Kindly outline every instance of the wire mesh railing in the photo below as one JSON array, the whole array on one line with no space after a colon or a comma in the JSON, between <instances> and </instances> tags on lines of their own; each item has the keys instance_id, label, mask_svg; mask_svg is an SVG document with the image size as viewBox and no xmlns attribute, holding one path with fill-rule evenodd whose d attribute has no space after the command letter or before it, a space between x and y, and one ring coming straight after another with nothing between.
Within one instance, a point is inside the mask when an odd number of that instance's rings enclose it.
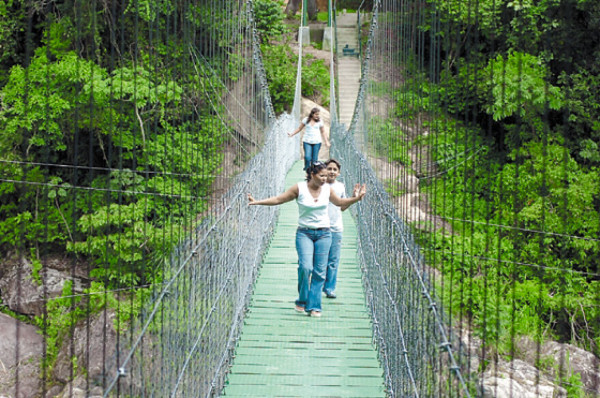
<instances>
[{"instance_id":1,"label":"wire mesh railing","mask_svg":"<svg viewBox=\"0 0 600 398\"><path fill-rule=\"evenodd\" d=\"M171 3L141 2L10 3L0 10L3 52L0 56L0 248L5 259L0 268L2 363L8 382L0 382L1 394L12 396L211 396L219 393L261 255L277 214L269 207L246 207L246 191L265 198L282 191L285 172L298 156L299 143L284 135L299 123L288 115L275 120L252 15L253 2L238 0L204 0ZM349 131L337 124L335 95L331 94L333 155L341 161L345 182L363 181L370 187L366 199L352 209L357 215L363 279L390 396L597 396L600 382L598 354L599 318L598 215L597 70L589 55L599 51L597 2L542 2L533 7L528 2L376 0L364 54L361 87ZM293 116L298 114L300 93L297 88Z\"/></svg>"},{"instance_id":2,"label":"wire mesh railing","mask_svg":"<svg viewBox=\"0 0 600 398\"><path fill-rule=\"evenodd\" d=\"M264 209L248 210L246 194L251 191L266 198L282 191L286 172L300 155L297 140L291 140L284 133L293 129L299 118L286 115L274 120L256 33L252 31L251 40L254 84L261 87L250 100L265 104L268 124L258 124L266 129L261 151L254 154L243 172L234 178L230 188L220 199L219 207L196 229L193 238L178 246L172 255L165 273L168 282L147 312L141 315L138 339L121 352L126 352L113 381L127 385L126 394L136 395L179 396L199 395L208 397L218 395L222 388L251 292L251 288L276 219L276 209ZM251 2L249 2L247 30L252 28ZM121 375L131 367L132 383ZM294 101L293 109L299 109L299 94ZM156 356L151 362L143 358L149 354ZM105 396L112 394L115 389L107 388ZM213 111L230 111L224 107ZM160 374L160 378L148 377ZM141 386L140 380L148 380ZM301 50L298 59L301 65Z\"/></svg>"},{"instance_id":3,"label":"wire mesh railing","mask_svg":"<svg viewBox=\"0 0 600 398\"><path fill-rule=\"evenodd\" d=\"M220 392L254 278L277 215L275 208L247 209L247 191L266 197L282 191L286 172L299 156L299 144L284 133L296 127L299 121L286 114L275 119L253 18L252 2L233 0L205 0L192 2L163 3L76 2L66 10L60 4L24 5L11 21L24 28L25 57L2 77L2 116L3 142L0 146L1 229L9 232L0 242L8 260L0 275L3 310L2 333L12 350L1 359L12 382L0 387L8 396L215 396Z\"/></svg>"},{"instance_id":4,"label":"wire mesh railing","mask_svg":"<svg viewBox=\"0 0 600 398\"><path fill-rule=\"evenodd\" d=\"M296 122L291 117L283 117L275 123L266 136L267 143L262 151L253 158L246 170L237 177L233 186L222 198L224 208L199 226L194 238L180 245L174 252L165 273L167 282L149 307L141 315L138 335L131 345L125 347L117 362L120 366L113 380L121 384L120 393L136 395L187 396L191 393L203 396L217 395L222 387L227 369L240 328L258 266L262 259L262 252L274 227L276 212L271 210L248 212L246 195L249 190L271 195L284 188L282 178L297 156L292 156L297 146L281 132L292 128ZM116 389L108 388L105 395L109 396ZM269 181L265 185L258 181Z\"/></svg>"},{"instance_id":5,"label":"wire mesh railing","mask_svg":"<svg viewBox=\"0 0 600 398\"><path fill-rule=\"evenodd\" d=\"M380 66L374 55L377 51L380 13L386 14L385 4L376 1L361 70L362 76L354 115L349 129L345 131L342 125L336 123L332 128L332 155L341 161L343 177L347 181L360 181L369 185L369 194L354 210L359 234L358 249L367 299L373 318L374 333L378 344L389 396L430 396L441 392L443 396L471 396L459 367L460 355L452 348L458 345L446 327L442 308L438 308L435 292L419 246L415 240L410 227L399 216L386 189L375 173L363 151L368 150L367 141L370 115L368 111L368 88L372 80L369 73Z\"/></svg>"},{"instance_id":6,"label":"wire mesh railing","mask_svg":"<svg viewBox=\"0 0 600 398\"><path fill-rule=\"evenodd\" d=\"M594 182L581 203L570 192L579 189L595 167L578 154L578 146L566 132L577 130L586 141L590 136L578 129L580 110L566 97L574 95L570 55L577 53L579 67L589 62L584 51L564 54L554 39L557 32L575 34L573 22L593 19L598 11L584 5L571 14L556 3L536 9L536 16L523 3L383 0L374 1L373 19L365 48L360 91L351 125L346 133L340 126L333 126L332 154L341 160L345 181L364 181L371 187L367 198L356 206L364 279L391 396L598 396L598 292L595 288L598 263L581 252L583 240L588 254L599 250L596 227L584 227L574 219L572 210L597 225L597 208L590 205L600 190ZM554 28L541 28L533 37L530 22L552 19ZM587 45L597 49L597 41L586 41Z\"/></svg>"}]
</instances>

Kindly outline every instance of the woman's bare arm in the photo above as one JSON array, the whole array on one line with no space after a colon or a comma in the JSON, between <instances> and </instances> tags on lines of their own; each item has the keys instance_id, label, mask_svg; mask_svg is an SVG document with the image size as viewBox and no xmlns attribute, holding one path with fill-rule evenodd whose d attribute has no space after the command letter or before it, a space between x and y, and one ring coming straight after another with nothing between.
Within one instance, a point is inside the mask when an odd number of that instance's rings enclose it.
<instances>
[{"instance_id":1,"label":"woman's bare arm","mask_svg":"<svg viewBox=\"0 0 600 398\"><path fill-rule=\"evenodd\" d=\"M361 188L360 184L355 184L353 191L352 197L358 196L358 192L359 193ZM347 205L340 206L341 211L344 211L351 206L349 204Z\"/></svg>"},{"instance_id":2,"label":"woman's bare arm","mask_svg":"<svg viewBox=\"0 0 600 398\"><path fill-rule=\"evenodd\" d=\"M290 133L288 133L288 136L291 137L295 135L299 132L305 127L304 123L301 122L297 129L294 131Z\"/></svg>"},{"instance_id":3,"label":"woman's bare arm","mask_svg":"<svg viewBox=\"0 0 600 398\"><path fill-rule=\"evenodd\" d=\"M298 184L291 187L282 194L265 199L261 200L255 200L250 193L247 194L248 200L248 205L260 205L273 206L282 204L293 200L297 198L299 193Z\"/></svg>"},{"instance_id":4,"label":"woman's bare arm","mask_svg":"<svg viewBox=\"0 0 600 398\"><path fill-rule=\"evenodd\" d=\"M364 183L359 189L356 196L349 198L340 198L335 192L331 191L330 196L330 202L339 207L345 210L347 208L351 205L359 201L363 198L366 193L366 186Z\"/></svg>"}]
</instances>

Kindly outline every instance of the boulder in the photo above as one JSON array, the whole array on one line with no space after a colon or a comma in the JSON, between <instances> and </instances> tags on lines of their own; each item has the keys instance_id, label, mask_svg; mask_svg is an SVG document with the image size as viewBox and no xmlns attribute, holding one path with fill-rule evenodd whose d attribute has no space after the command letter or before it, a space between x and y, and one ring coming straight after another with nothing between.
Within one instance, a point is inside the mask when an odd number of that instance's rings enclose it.
<instances>
[{"instance_id":1,"label":"boulder","mask_svg":"<svg viewBox=\"0 0 600 398\"><path fill-rule=\"evenodd\" d=\"M482 382L480 386L480 395L485 398L507 398L511 397L532 398L567 398L567 391L563 388L555 384L533 366L519 359L508 362L502 360L498 363L497 368L492 366L484 373Z\"/></svg>"},{"instance_id":2,"label":"boulder","mask_svg":"<svg viewBox=\"0 0 600 398\"><path fill-rule=\"evenodd\" d=\"M72 383L68 383L60 393L51 396L57 398L99 398L103 397L103 392L102 387L98 386L89 386L89 391L86 385L86 379L82 376L78 376Z\"/></svg>"},{"instance_id":3,"label":"boulder","mask_svg":"<svg viewBox=\"0 0 600 398\"><path fill-rule=\"evenodd\" d=\"M593 354L589 352L570 344L562 344L554 341L550 341L543 344L541 348L541 355L554 358L555 362L563 375L563 378L571 376L573 373L581 375L581 381L586 389L586 393L595 393L595 395L600 395L600 360Z\"/></svg>"},{"instance_id":4,"label":"boulder","mask_svg":"<svg viewBox=\"0 0 600 398\"><path fill-rule=\"evenodd\" d=\"M45 267L40 272L40 282L34 279L32 273L32 267L30 262L26 257L21 257L17 263L10 269L5 269L3 276L0 280L0 293L3 303L10 309L15 312L32 316L42 316L44 309L44 297L49 298L61 296L66 280L73 280L73 292L82 292L84 285L84 279L77 277L72 277L66 272L58 270L54 268Z\"/></svg>"},{"instance_id":5,"label":"boulder","mask_svg":"<svg viewBox=\"0 0 600 398\"><path fill-rule=\"evenodd\" d=\"M39 396L41 387L40 373L40 360L43 354L43 338L38 332L36 327L20 321L0 312L0 397L26 398Z\"/></svg>"},{"instance_id":6,"label":"boulder","mask_svg":"<svg viewBox=\"0 0 600 398\"><path fill-rule=\"evenodd\" d=\"M117 336L114 325L115 314L113 310L108 310L92 316L89 322L82 322L75 327L72 338L65 341L57 356L57 360L53 369L53 375L55 379L63 383L71 383L73 375L80 383L73 382L73 386L85 390L87 381L79 379L77 374L72 375L72 369L73 363L71 357L77 356L77 373L85 371L90 385L102 385L104 377L111 376L106 374L110 372L105 366L114 361Z\"/></svg>"}]
</instances>

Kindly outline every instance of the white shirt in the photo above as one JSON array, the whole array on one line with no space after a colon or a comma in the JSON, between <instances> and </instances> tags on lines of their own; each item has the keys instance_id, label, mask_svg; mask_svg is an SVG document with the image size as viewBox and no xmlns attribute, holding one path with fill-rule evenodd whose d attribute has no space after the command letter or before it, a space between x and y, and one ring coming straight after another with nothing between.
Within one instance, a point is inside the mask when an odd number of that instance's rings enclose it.
<instances>
[{"instance_id":1,"label":"white shirt","mask_svg":"<svg viewBox=\"0 0 600 398\"><path fill-rule=\"evenodd\" d=\"M330 202L328 206L328 212L330 220L331 232L343 232L343 228L342 213L341 208L337 206ZM329 184L332 190L338 197L342 198L346 198L345 185L338 181L334 181L333 184Z\"/></svg>"},{"instance_id":2,"label":"white shirt","mask_svg":"<svg viewBox=\"0 0 600 398\"><path fill-rule=\"evenodd\" d=\"M308 116L301 121L305 126L304 130L305 130L303 138L303 142L310 144L317 144L322 142L320 128L324 126L322 120L315 122L312 126L308 121Z\"/></svg>"},{"instance_id":3,"label":"white shirt","mask_svg":"<svg viewBox=\"0 0 600 398\"><path fill-rule=\"evenodd\" d=\"M298 183L299 193L297 200L299 213L299 218L298 223L299 227L313 229L330 227L330 222L328 212L328 208L330 192L330 184L323 184L319 195L316 200L310 193L308 189L307 182L303 181Z\"/></svg>"}]
</instances>

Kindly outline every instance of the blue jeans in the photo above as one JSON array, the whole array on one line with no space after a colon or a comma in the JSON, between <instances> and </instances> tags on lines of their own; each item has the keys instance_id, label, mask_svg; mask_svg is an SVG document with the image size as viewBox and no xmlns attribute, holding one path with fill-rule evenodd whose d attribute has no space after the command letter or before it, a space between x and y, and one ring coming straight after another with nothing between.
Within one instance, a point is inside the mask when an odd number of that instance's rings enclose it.
<instances>
[{"instance_id":1,"label":"blue jeans","mask_svg":"<svg viewBox=\"0 0 600 398\"><path fill-rule=\"evenodd\" d=\"M336 287L337 275L339 265L341 248L342 236L342 232L332 232L332 238L331 245L329 253L326 274L326 278L323 290L327 295L334 292Z\"/></svg>"},{"instance_id":2,"label":"blue jeans","mask_svg":"<svg viewBox=\"0 0 600 398\"><path fill-rule=\"evenodd\" d=\"M304 170L307 170L310 165L318 160L318 155L321 145L321 143L315 144L311 144L304 142L303 141L304 157Z\"/></svg>"},{"instance_id":3,"label":"blue jeans","mask_svg":"<svg viewBox=\"0 0 600 398\"><path fill-rule=\"evenodd\" d=\"M315 230L304 228L298 228L296 234L296 247L298 255L298 287L299 297L296 301L296 305L304 307L306 311L321 311L321 299L324 281L326 276L327 261L329 254L331 243L331 233L329 228Z\"/></svg>"}]
</instances>

